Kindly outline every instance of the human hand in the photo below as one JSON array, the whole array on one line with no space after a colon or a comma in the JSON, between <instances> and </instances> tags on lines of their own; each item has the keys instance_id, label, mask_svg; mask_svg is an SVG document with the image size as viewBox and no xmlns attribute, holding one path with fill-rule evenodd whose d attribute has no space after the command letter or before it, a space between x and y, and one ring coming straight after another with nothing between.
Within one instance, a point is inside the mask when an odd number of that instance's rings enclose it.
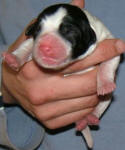
<instances>
[{"instance_id":1,"label":"human hand","mask_svg":"<svg viewBox=\"0 0 125 150\"><path fill-rule=\"evenodd\" d=\"M88 114L94 110L94 106L96 106L98 102L98 98L96 95L96 74L97 70L94 70L83 75L77 75L71 76L64 78L63 73L70 73L75 71L79 69L83 69L88 67L94 64L101 62L101 57L97 62L97 56L101 56L100 51L92 58L96 58L91 63L86 60L86 66L81 64L85 61L81 61L64 70L62 74L61 72L54 73L50 73L46 72L40 68L32 61L28 63L17 73L13 72L4 62L3 65L3 94L5 98L6 102L12 102L10 97L10 93L16 100L20 104L29 112L32 114L40 121L49 128L57 128L77 121L82 119ZM11 46L9 50L13 50L17 48L20 43L26 39L24 32L19 39ZM114 48L118 49L114 41L109 41L112 54L108 57L112 57L115 55L119 55L119 53L114 52ZM103 43L100 47L101 49L102 45L106 47L108 45ZM107 54L106 56L105 61L107 58Z\"/></svg>"},{"instance_id":2,"label":"human hand","mask_svg":"<svg viewBox=\"0 0 125 150\"><path fill-rule=\"evenodd\" d=\"M98 101L98 100L96 96L95 86L90 92L85 92L88 89L82 86L82 85L87 83L84 82L89 79L86 75L84 75L85 81L80 85L79 83L82 77L82 76L78 75L80 76L70 77L64 78L63 74L59 73L48 73L43 70L37 66L36 65L33 61L32 61L28 63L19 71L21 72L13 72L3 61L2 87L2 91L5 103L11 103L15 102L20 104L21 106L45 125L50 128L55 128L66 125L81 119L82 118L93 110ZM26 38L24 33L22 33L22 34L16 41L11 47L10 45L9 51L11 51L17 48ZM96 74L96 70L88 77L92 78L91 77L95 78ZM75 2L74 0L73 3ZM92 84L87 84L90 85ZM84 90L84 94L83 93Z\"/></svg>"}]
</instances>

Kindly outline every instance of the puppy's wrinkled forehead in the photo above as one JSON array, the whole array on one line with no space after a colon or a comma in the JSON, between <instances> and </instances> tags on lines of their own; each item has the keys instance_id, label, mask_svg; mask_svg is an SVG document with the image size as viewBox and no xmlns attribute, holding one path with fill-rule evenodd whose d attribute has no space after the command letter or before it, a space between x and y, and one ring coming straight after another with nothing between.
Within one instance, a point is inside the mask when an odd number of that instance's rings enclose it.
<instances>
[{"instance_id":1,"label":"puppy's wrinkled forehead","mask_svg":"<svg viewBox=\"0 0 125 150\"><path fill-rule=\"evenodd\" d=\"M61 26L63 23L63 28L64 28L63 32L67 33L65 34L69 33L65 31L72 30L70 31L74 30L73 25L75 28L79 28L79 31L81 27L87 28L85 27L90 24L84 12L79 8L75 6L67 4L57 4L46 8L46 9L41 12L37 18L36 22L28 27L26 31L26 35L35 37L34 38L34 39L41 33L49 32L53 31L62 32L62 26Z\"/></svg>"},{"instance_id":2,"label":"puppy's wrinkled forehead","mask_svg":"<svg viewBox=\"0 0 125 150\"><path fill-rule=\"evenodd\" d=\"M80 28L83 24L80 23L83 21L83 20L88 23L89 23L87 18L83 11L81 11L81 9L75 6L70 5L66 4L56 4L58 5L53 5L47 8L38 16L38 20L39 24L41 27L41 31L44 32L49 32L53 30L58 30L59 32L60 25L65 22L66 23L68 23L76 26Z\"/></svg>"},{"instance_id":3,"label":"puppy's wrinkled forehead","mask_svg":"<svg viewBox=\"0 0 125 150\"><path fill-rule=\"evenodd\" d=\"M56 13L51 14L47 14L42 18L40 19L42 19L40 23L40 24L42 27L42 32L43 34L49 32L57 31L59 29L61 22L62 24L63 19L67 14L67 12L65 8L61 7L54 12Z\"/></svg>"}]
</instances>

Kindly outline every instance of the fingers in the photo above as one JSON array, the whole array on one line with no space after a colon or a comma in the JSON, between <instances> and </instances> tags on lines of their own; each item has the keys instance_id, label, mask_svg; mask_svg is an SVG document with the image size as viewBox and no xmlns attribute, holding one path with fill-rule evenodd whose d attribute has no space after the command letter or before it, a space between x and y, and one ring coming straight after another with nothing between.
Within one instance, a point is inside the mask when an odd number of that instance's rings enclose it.
<instances>
[{"instance_id":1,"label":"fingers","mask_svg":"<svg viewBox=\"0 0 125 150\"><path fill-rule=\"evenodd\" d=\"M84 8L85 6L85 1L83 0L72 0L71 4L77 6L81 8Z\"/></svg>"},{"instance_id":2,"label":"fingers","mask_svg":"<svg viewBox=\"0 0 125 150\"><path fill-rule=\"evenodd\" d=\"M96 93L96 79L97 69L90 71L82 75L74 75L67 77L63 77L55 76L57 75L47 78L49 79L44 80L40 78L36 79L33 86L31 86L33 81L31 81L31 84L26 82L25 83L24 87L27 92L26 93L31 101L32 104L38 105L42 104L46 102L55 101L61 99L66 99L87 96L91 95Z\"/></svg>"},{"instance_id":3,"label":"fingers","mask_svg":"<svg viewBox=\"0 0 125 150\"><path fill-rule=\"evenodd\" d=\"M118 39L107 39L99 43L97 47L94 52L83 60L80 61L72 65L64 70L63 73L70 73L80 70L84 69L97 64L110 59L121 54L121 53L125 52L125 41Z\"/></svg>"},{"instance_id":4,"label":"fingers","mask_svg":"<svg viewBox=\"0 0 125 150\"><path fill-rule=\"evenodd\" d=\"M21 104L26 111L41 122L47 127L51 129L56 128L62 127L63 126L68 125L82 119L87 115L92 112L94 108L95 108L99 101L99 100L96 94L86 97L82 97L74 99L61 100L53 102L47 103L40 105L32 105L29 99L28 101L25 97L21 98L23 97L19 95L16 96L21 100L19 100L19 104Z\"/></svg>"},{"instance_id":5,"label":"fingers","mask_svg":"<svg viewBox=\"0 0 125 150\"><path fill-rule=\"evenodd\" d=\"M92 65L97 64L110 59L121 54L121 53L125 52L125 41L123 41L119 39L109 39L105 40L98 44L98 45L94 53L87 58L86 61L87 65L91 66ZM92 59L94 59L93 63L92 61L91 58Z\"/></svg>"},{"instance_id":6,"label":"fingers","mask_svg":"<svg viewBox=\"0 0 125 150\"><path fill-rule=\"evenodd\" d=\"M65 92L65 96L67 96L63 98L65 98L69 96L70 95L72 95L72 99L73 97L86 96L96 93L96 82L97 68L93 70L83 74L69 76L65 78L62 78L62 84L61 82L62 88L62 92L65 88L66 89ZM77 91L77 95L76 93L75 91ZM84 94L83 92L84 90Z\"/></svg>"},{"instance_id":7,"label":"fingers","mask_svg":"<svg viewBox=\"0 0 125 150\"><path fill-rule=\"evenodd\" d=\"M66 126L67 125L71 124L78 121L79 120L83 119L84 117L91 113L94 109L95 108L90 108L83 110L67 114L64 115L53 119L51 120L43 121L43 124L50 129L54 129Z\"/></svg>"},{"instance_id":8,"label":"fingers","mask_svg":"<svg viewBox=\"0 0 125 150\"><path fill-rule=\"evenodd\" d=\"M99 99L98 99L97 95L92 95L92 96L76 98L76 99L61 100L53 102L42 104L44 105L34 105L33 108L32 108L35 115L38 119L44 121L48 120L52 120L53 119L64 115L70 113L78 111L89 108L95 107L98 103Z\"/></svg>"}]
</instances>

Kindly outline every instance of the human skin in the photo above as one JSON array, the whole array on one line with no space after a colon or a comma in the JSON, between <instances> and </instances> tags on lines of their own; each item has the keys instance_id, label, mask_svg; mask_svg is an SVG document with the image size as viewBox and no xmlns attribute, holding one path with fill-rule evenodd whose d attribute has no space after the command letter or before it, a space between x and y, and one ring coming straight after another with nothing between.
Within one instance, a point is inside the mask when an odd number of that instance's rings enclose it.
<instances>
[{"instance_id":1,"label":"human skin","mask_svg":"<svg viewBox=\"0 0 125 150\"><path fill-rule=\"evenodd\" d=\"M96 83L96 78L98 67L94 70L80 75L75 75L64 77L63 75L67 73L72 73L77 71L82 70L91 66L96 65L111 58L120 54L125 50L125 44L122 40L116 39L111 40L106 40L100 43L93 54L82 61L82 60L70 66L59 72L48 72L36 65L34 61L31 61L27 63L21 68L19 72L15 72L8 67L5 62L3 62L2 69L2 91L4 99L4 102L9 103L16 103L20 105L28 112L36 118L47 127L51 129L59 128L80 120L84 118L94 110L99 101L98 97L96 93L97 92ZM12 44L8 50L10 52L16 49L27 37L25 37L25 30L18 39ZM75 0L71 3L83 8L84 4L83 0ZM35 21L34 19L31 23Z\"/></svg>"}]
</instances>

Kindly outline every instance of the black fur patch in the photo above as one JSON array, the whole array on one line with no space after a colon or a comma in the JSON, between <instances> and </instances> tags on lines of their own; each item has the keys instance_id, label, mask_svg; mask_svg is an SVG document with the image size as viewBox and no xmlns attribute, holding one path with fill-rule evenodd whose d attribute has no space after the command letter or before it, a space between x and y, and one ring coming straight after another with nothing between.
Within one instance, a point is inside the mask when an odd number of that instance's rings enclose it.
<instances>
[{"instance_id":1,"label":"black fur patch","mask_svg":"<svg viewBox=\"0 0 125 150\"><path fill-rule=\"evenodd\" d=\"M84 12L79 8L75 6L69 5L63 5L64 9L65 7L68 13L69 14L64 17L62 22L60 26L59 33L67 40L71 42L72 46L72 58L74 59L85 53L88 50L89 46L96 42L96 37L95 33L92 28L91 28L88 20Z\"/></svg>"}]
</instances>

